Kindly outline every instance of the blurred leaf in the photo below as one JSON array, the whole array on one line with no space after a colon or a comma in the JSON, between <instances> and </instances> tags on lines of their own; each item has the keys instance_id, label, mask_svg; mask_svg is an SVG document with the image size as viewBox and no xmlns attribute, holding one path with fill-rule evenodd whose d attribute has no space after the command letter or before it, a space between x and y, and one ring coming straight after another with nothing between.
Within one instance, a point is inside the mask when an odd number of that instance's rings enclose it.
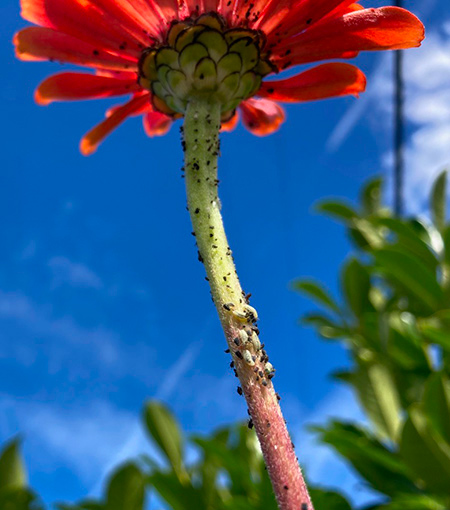
<instances>
[{"instance_id":1,"label":"blurred leaf","mask_svg":"<svg viewBox=\"0 0 450 510\"><path fill-rule=\"evenodd\" d=\"M399 430L402 411L398 394L397 389L388 368L384 364L369 362L364 363L362 360L359 365L351 372L347 372L346 381L354 386L357 391L361 403L381 436L387 437L395 441Z\"/></svg>"},{"instance_id":2,"label":"blurred leaf","mask_svg":"<svg viewBox=\"0 0 450 510\"><path fill-rule=\"evenodd\" d=\"M418 494L413 495L397 495L393 500L386 504L372 506L369 508L365 508L364 510L435 510L447 510L448 508L443 501L439 501L437 498L426 495Z\"/></svg>"},{"instance_id":3,"label":"blurred leaf","mask_svg":"<svg viewBox=\"0 0 450 510\"><path fill-rule=\"evenodd\" d=\"M7 488L26 488L27 484L27 476L25 466L20 451L20 440L14 439L6 445L0 456L0 489Z\"/></svg>"},{"instance_id":4,"label":"blurred leaf","mask_svg":"<svg viewBox=\"0 0 450 510\"><path fill-rule=\"evenodd\" d=\"M402 456L407 464L427 486L429 490L434 491L438 494L448 494L448 489L450 486L450 446L443 441L440 436L432 431L427 424L427 420L423 413L417 405L410 407L409 416L406 422L403 429L400 445L400 451Z\"/></svg>"},{"instance_id":5,"label":"blurred leaf","mask_svg":"<svg viewBox=\"0 0 450 510\"><path fill-rule=\"evenodd\" d=\"M427 318L418 320L418 328L428 341L438 344L446 351L450 351L450 310L443 310Z\"/></svg>"},{"instance_id":6,"label":"blurred leaf","mask_svg":"<svg viewBox=\"0 0 450 510\"><path fill-rule=\"evenodd\" d=\"M442 290L436 280L436 276L417 259L406 251L401 251L391 248L385 248L376 251L374 255L378 265L378 270L383 274L388 276L399 283L418 300L430 310L439 309L443 295Z\"/></svg>"},{"instance_id":7,"label":"blurred leaf","mask_svg":"<svg viewBox=\"0 0 450 510\"><path fill-rule=\"evenodd\" d=\"M349 333L348 329L342 327L331 320L326 316L322 314L314 313L304 315L306 316L302 316L301 323L308 326L312 326L316 327L320 335L328 339L334 339L341 338L345 336Z\"/></svg>"},{"instance_id":8,"label":"blurred leaf","mask_svg":"<svg viewBox=\"0 0 450 510\"><path fill-rule=\"evenodd\" d=\"M357 317L361 317L364 312L374 310L369 298L370 287L371 285L370 276L366 268L356 259L352 257L343 268L343 279L342 283L345 296L350 308Z\"/></svg>"},{"instance_id":9,"label":"blurred leaf","mask_svg":"<svg viewBox=\"0 0 450 510\"><path fill-rule=\"evenodd\" d=\"M425 371L430 371L430 365L423 340L419 335L418 329L415 323L415 317L406 313L394 313L390 315L389 321L390 329L388 339L387 351L392 358L399 364L402 369L408 370L421 369Z\"/></svg>"},{"instance_id":10,"label":"blurred leaf","mask_svg":"<svg viewBox=\"0 0 450 510\"><path fill-rule=\"evenodd\" d=\"M325 509L334 510L352 510L352 508L345 498L341 495L335 492L332 492L319 489L310 489L310 495L311 499L315 507L320 510L327 510Z\"/></svg>"},{"instance_id":11,"label":"blurred leaf","mask_svg":"<svg viewBox=\"0 0 450 510\"><path fill-rule=\"evenodd\" d=\"M436 373L428 379L425 390L423 402L424 406L424 410L434 430L450 445L450 380L443 373Z\"/></svg>"},{"instance_id":12,"label":"blurred leaf","mask_svg":"<svg viewBox=\"0 0 450 510\"><path fill-rule=\"evenodd\" d=\"M400 247L407 248L409 252L413 254L426 264L431 271L435 272L438 266L438 260L435 255L431 250L429 246L422 238L419 234L417 227L414 227L412 223L407 223L396 218L388 217L378 218L373 222L378 226L382 226L388 229L396 235Z\"/></svg>"},{"instance_id":13,"label":"blurred leaf","mask_svg":"<svg viewBox=\"0 0 450 510\"><path fill-rule=\"evenodd\" d=\"M40 502L32 492L26 489L20 488L15 488L11 487L0 489L0 510L42 510L43 508Z\"/></svg>"},{"instance_id":14,"label":"blurred leaf","mask_svg":"<svg viewBox=\"0 0 450 510\"><path fill-rule=\"evenodd\" d=\"M317 282L309 280L296 280L293 285L294 289L302 293L307 295L314 300L320 304L333 311L339 314L340 312L339 308L335 302L331 297L327 291Z\"/></svg>"},{"instance_id":15,"label":"blurred leaf","mask_svg":"<svg viewBox=\"0 0 450 510\"><path fill-rule=\"evenodd\" d=\"M447 176L447 172L443 171L438 177L434 183L431 196L431 207L433 223L440 232L444 230L446 222L446 198Z\"/></svg>"},{"instance_id":16,"label":"blurred leaf","mask_svg":"<svg viewBox=\"0 0 450 510\"><path fill-rule=\"evenodd\" d=\"M147 428L152 438L165 455L178 477L184 477L183 456L183 437L178 425L173 416L166 407L156 401L152 401L147 404L144 411L144 420Z\"/></svg>"},{"instance_id":17,"label":"blurred leaf","mask_svg":"<svg viewBox=\"0 0 450 510\"><path fill-rule=\"evenodd\" d=\"M168 473L157 472L151 474L148 479L149 484L154 488L165 502L169 505L172 510L204 509L205 506L201 491L194 488L190 482L181 483L178 477L173 473L168 472Z\"/></svg>"},{"instance_id":18,"label":"blurred leaf","mask_svg":"<svg viewBox=\"0 0 450 510\"><path fill-rule=\"evenodd\" d=\"M107 494L105 510L143 510L145 497L145 482L144 477L138 467L130 463L118 469L113 475L108 484Z\"/></svg>"},{"instance_id":19,"label":"blurred leaf","mask_svg":"<svg viewBox=\"0 0 450 510\"><path fill-rule=\"evenodd\" d=\"M324 213L337 219L342 220L345 222L349 222L354 219L358 217L358 215L352 207L341 202L329 201L325 201L323 202L319 202L315 207L316 210L321 213Z\"/></svg>"},{"instance_id":20,"label":"blurred leaf","mask_svg":"<svg viewBox=\"0 0 450 510\"><path fill-rule=\"evenodd\" d=\"M382 178L377 177L369 181L362 189L361 196L360 200L365 214L368 215L376 214L381 208L382 190L382 186L383 182Z\"/></svg>"},{"instance_id":21,"label":"blurred leaf","mask_svg":"<svg viewBox=\"0 0 450 510\"><path fill-rule=\"evenodd\" d=\"M324 429L317 429L321 434L322 441L331 445L352 464L355 469L378 491L392 496L400 492L415 492L415 488L408 476L409 472L397 454L388 450L381 443L359 427L351 424L333 422Z\"/></svg>"}]
</instances>

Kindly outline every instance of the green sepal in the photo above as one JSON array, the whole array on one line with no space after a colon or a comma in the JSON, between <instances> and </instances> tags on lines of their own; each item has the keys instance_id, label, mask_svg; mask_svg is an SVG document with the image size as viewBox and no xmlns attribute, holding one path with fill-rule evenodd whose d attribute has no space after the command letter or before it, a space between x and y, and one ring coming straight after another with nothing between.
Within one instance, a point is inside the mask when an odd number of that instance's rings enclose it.
<instances>
[{"instance_id":1,"label":"green sepal","mask_svg":"<svg viewBox=\"0 0 450 510\"><path fill-rule=\"evenodd\" d=\"M196 39L196 41L204 45L208 50L210 57L217 62L226 54L228 50L228 46L222 34L216 31L212 30L204 30Z\"/></svg>"},{"instance_id":2,"label":"green sepal","mask_svg":"<svg viewBox=\"0 0 450 510\"><path fill-rule=\"evenodd\" d=\"M204 57L197 65L194 74L194 87L198 90L204 91L209 90L214 90L217 85L217 71L216 64L210 57Z\"/></svg>"},{"instance_id":3,"label":"green sepal","mask_svg":"<svg viewBox=\"0 0 450 510\"><path fill-rule=\"evenodd\" d=\"M183 70L186 75L192 75L194 72L197 64L202 58L210 56L209 55L207 48L203 45L199 43L193 43L185 47L179 55L179 62L180 66Z\"/></svg>"}]
</instances>

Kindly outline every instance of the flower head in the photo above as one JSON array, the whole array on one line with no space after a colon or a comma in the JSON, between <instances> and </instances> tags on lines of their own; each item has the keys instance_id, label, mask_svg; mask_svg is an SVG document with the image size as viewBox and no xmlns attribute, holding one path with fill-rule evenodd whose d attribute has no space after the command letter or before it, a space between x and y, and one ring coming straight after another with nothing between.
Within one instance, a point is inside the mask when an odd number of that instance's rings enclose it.
<instances>
[{"instance_id":1,"label":"flower head","mask_svg":"<svg viewBox=\"0 0 450 510\"><path fill-rule=\"evenodd\" d=\"M166 134L174 120L182 116L190 97L199 96L221 103L223 130L230 130L236 125L240 111L244 125L257 136L273 133L284 120L284 111L279 102L301 102L346 95L357 95L365 89L365 75L356 67L343 62L323 63L289 78L273 80L271 76L294 66L329 60L354 58L360 51L399 49L419 46L424 36L424 28L420 21L408 11L393 6L367 10L350 0L189 0L21 0L22 16L36 26L26 28L17 33L14 40L18 57L24 60L47 60L63 62L93 69L94 73L63 72L49 77L37 88L35 98L40 105L56 101L92 99L131 95L126 103L108 110L106 119L88 133L80 143L83 154L92 153L106 136L128 117L142 114L145 130L149 136Z\"/></svg>"}]
</instances>

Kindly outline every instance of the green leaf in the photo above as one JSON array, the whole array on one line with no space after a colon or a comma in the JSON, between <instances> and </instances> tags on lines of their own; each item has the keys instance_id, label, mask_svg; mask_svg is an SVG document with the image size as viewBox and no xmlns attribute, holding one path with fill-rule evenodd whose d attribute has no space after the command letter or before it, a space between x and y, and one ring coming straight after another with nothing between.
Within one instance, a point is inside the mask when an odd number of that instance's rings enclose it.
<instances>
[{"instance_id":1,"label":"green leaf","mask_svg":"<svg viewBox=\"0 0 450 510\"><path fill-rule=\"evenodd\" d=\"M106 510L143 510L145 497L145 479L138 467L130 463L123 466L116 471L111 478L108 484L106 503Z\"/></svg>"},{"instance_id":2,"label":"green leaf","mask_svg":"<svg viewBox=\"0 0 450 510\"><path fill-rule=\"evenodd\" d=\"M25 466L20 451L20 442L18 439L14 439L7 444L0 456L0 489L7 488L12 488L23 489L27 487L27 476Z\"/></svg>"},{"instance_id":3,"label":"green leaf","mask_svg":"<svg viewBox=\"0 0 450 510\"><path fill-rule=\"evenodd\" d=\"M16 488L9 486L11 487L0 489L0 510L44 510L40 502L35 495L29 490L21 488Z\"/></svg>"},{"instance_id":4,"label":"green leaf","mask_svg":"<svg viewBox=\"0 0 450 510\"><path fill-rule=\"evenodd\" d=\"M446 198L447 176L447 171L443 171L438 177L435 182L433 186L431 197L431 202L432 218L435 226L441 233L444 229L446 224Z\"/></svg>"},{"instance_id":5,"label":"green leaf","mask_svg":"<svg viewBox=\"0 0 450 510\"><path fill-rule=\"evenodd\" d=\"M310 280L298 280L293 283L294 289L308 296L320 304L324 306L332 311L336 313L340 313L339 307L331 297L325 288L318 282Z\"/></svg>"},{"instance_id":6,"label":"green leaf","mask_svg":"<svg viewBox=\"0 0 450 510\"><path fill-rule=\"evenodd\" d=\"M321 336L327 339L336 339L341 338L345 336L349 333L348 329L343 327L329 319L326 315L320 314L311 313L303 316L301 320L301 324L316 327L318 332Z\"/></svg>"},{"instance_id":7,"label":"green leaf","mask_svg":"<svg viewBox=\"0 0 450 510\"><path fill-rule=\"evenodd\" d=\"M400 452L406 463L426 485L428 490L434 491L438 494L448 495L448 489L450 486L450 446L441 439L440 436L430 429L425 415L418 405L413 405L409 411L409 417L406 422L403 429L400 445Z\"/></svg>"},{"instance_id":8,"label":"green leaf","mask_svg":"<svg viewBox=\"0 0 450 510\"><path fill-rule=\"evenodd\" d=\"M178 477L173 473L166 473L158 472L150 475L148 479L149 484L155 489L163 500L170 506L171 510L179 510L202 509L205 507L201 491L194 488L189 482L181 483Z\"/></svg>"},{"instance_id":9,"label":"green leaf","mask_svg":"<svg viewBox=\"0 0 450 510\"><path fill-rule=\"evenodd\" d=\"M381 363L365 362L361 360L357 368L352 372L347 373L346 378L347 382L353 385L358 393L359 399L376 428L377 432L383 437L387 437L395 441L398 434L401 421L402 408L400 402L400 398L393 378L388 368Z\"/></svg>"},{"instance_id":10,"label":"green leaf","mask_svg":"<svg viewBox=\"0 0 450 510\"><path fill-rule=\"evenodd\" d=\"M424 410L429 420L431 426L450 446L450 381L447 376L441 373L434 373L428 380L426 386L423 400Z\"/></svg>"},{"instance_id":11,"label":"green leaf","mask_svg":"<svg viewBox=\"0 0 450 510\"><path fill-rule=\"evenodd\" d=\"M385 505L375 506L363 510L441 510L447 510L447 507L443 501L439 501L437 498L430 495L416 494L412 495L398 495L391 501Z\"/></svg>"},{"instance_id":12,"label":"green leaf","mask_svg":"<svg viewBox=\"0 0 450 510\"><path fill-rule=\"evenodd\" d=\"M344 293L347 301L352 311L357 317L361 317L364 313L373 311L373 307L370 301L369 295L371 285L370 276L366 268L355 258L351 258L344 267L342 274L343 278L342 284Z\"/></svg>"},{"instance_id":13,"label":"green leaf","mask_svg":"<svg viewBox=\"0 0 450 510\"><path fill-rule=\"evenodd\" d=\"M168 410L165 406L155 401L151 401L146 406L144 412L144 418L145 424L152 438L168 460L177 475L183 477L185 472L183 464L183 456L184 450L182 433L172 414Z\"/></svg>"},{"instance_id":14,"label":"green leaf","mask_svg":"<svg viewBox=\"0 0 450 510\"><path fill-rule=\"evenodd\" d=\"M328 201L324 201L316 204L315 208L319 213L324 213L337 219L342 220L347 223L354 219L358 217L358 215L354 209L350 206L341 202Z\"/></svg>"},{"instance_id":15,"label":"green leaf","mask_svg":"<svg viewBox=\"0 0 450 510\"><path fill-rule=\"evenodd\" d=\"M367 432L355 425L337 422L333 422L325 428L315 429L320 432L322 441L332 446L353 465L353 466L373 488L385 494L392 496L398 493L415 491L415 487L409 477L409 470L396 453L389 450ZM326 506L322 508L330 508Z\"/></svg>"},{"instance_id":16,"label":"green leaf","mask_svg":"<svg viewBox=\"0 0 450 510\"><path fill-rule=\"evenodd\" d=\"M377 214L381 208L382 190L382 186L383 182L382 178L378 177L371 180L363 187L360 198L364 213L367 215Z\"/></svg>"},{"instance_id":17,"label":"green leaf","mask_svg":"<svg viewBox=\"0 0 450 510\"><path fill-rule=\"evenodd\" d=\"M380 227L385 227L395 234L397 238L399 247L407 250L424 262L431 271L435 272L438 266L439 262L432 250L430 249L430 245L423 239L424 235L418 228L417 224L413 224L396 218L387 217L385 218L378 218L374 220L374 224Z\"/></svg>"},{"instance_id":18,"label":"green leaf","mask_svg":"<svg viewBox=\"0 0 450 510\"><path fill-rule=\"evenodd\" d=\"M439 345L446 351L450 352L450 310L443 310L427 318L418 320L418 328L428 341Z\"/></svg>"},{"instance_id":19,"label":"green leaf","mask_svg":"<svg viewBox=\"0 0 450 510\"><path fill-rule=\"evenodd\" d=\"M352 508L346 499L341 495L337 493L319 489L310 489L310 493L311 499L316 509L345 510L352 510Z\"/></svg>"},{"instance_id":20,"label":"green leaf","mask_svg":"<svg viewBox=\"0 0 450 510\"><path fill-rule=\"evenodd\" d=\"M443 296L442 290L437 282L437 278L435 274L424 266L422 262L406 251L402 251L392 248L385 248L376 251L374 254L377 264L377 269L392 280L398 282L406 292L410 293L429 310L434 310L440 307Z\"/></svg>"}]
</instances>

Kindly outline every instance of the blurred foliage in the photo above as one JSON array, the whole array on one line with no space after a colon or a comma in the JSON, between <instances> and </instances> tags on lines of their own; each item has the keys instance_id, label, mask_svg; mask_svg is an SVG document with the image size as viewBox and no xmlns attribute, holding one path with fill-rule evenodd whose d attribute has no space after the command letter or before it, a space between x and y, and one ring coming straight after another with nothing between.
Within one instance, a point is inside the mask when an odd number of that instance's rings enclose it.
<instances>
[{"instance_id":1,"label":"blurred foliage","mask_svg":"<svg viewBox=\"0 0 450 510\"><path fill-rule=\"evenodd\" d=\"M450 510L450 226L445 219L446 174L442 174L435 184L431 199L432 221L396 218L381 204L381 180L373 180L362 192L358 209L339 202L322 202L318 209L345 224L356 253L344 264L341 274L342 300L334 300L322 285L312 280L295 281L295 288L318 302L325 311L307 315L302 321L316 328L320 335L327 340L343 342L351 356L351 368L333 375L336 379L353 386L367 415L367 424L333 422L315 429L323 442L332 446L359 474L366 485L380 494L379 502L363 510ZM143 412L143 423L156 452L152 457L145 455L116 469L106 482L103 496L99 499L87 499L74 504L58 503L57 510L143 510L147 508L181 510L277 510L276 504L255 434L244 425L225 427L207 436L186 436L171 413L159 402L149 402ZM19 450L19 440L12 440L0 455L0 510L43 510L42 504L27 485L27 477ZM350 503L340 494L313 488L311 494L316 510L352 510Z\"/></svg>"},{"instance_id":2,"label":"blurred foliage","mask_svg":"<svg viewBox=\"0 0 450 510\"><path fill-rule=\"evenodd\" d=\"M43 510L36 495L28 489L26 468L20 453L20 440L14 439L5 445L4 449L0 453L0 510Z\"/></svg>"},{"instance_id":3,"label":"blurred foliage","mask_svg":"<svg viewBox=\"0 0 450 510\"><path fill-rule=\"evenodd\" d=\"M320 283L310 280L300 280L294 283L295 288L317 302L325 312L307 314L302 320L303 324L312 325L325 340L342 342L349 351L352 362L350 369L334 374L335 378L351 386L357 394L368 420L367 426L335 421L317 429L322 441L332 446L359 474L370 488L380 493L380 504L370 506L370 510L448 510L450 506L450 225L446 220L446 172L436 180L431 196L431 217L429 221L416 218L397 218L381 204L382 180L373 180L362 191L358 209L337 201L319 203L318 210L344 223L356 253L348 259L341 270L340 284L342 299L337 302Z\"/></svg>"}]
</instances>

